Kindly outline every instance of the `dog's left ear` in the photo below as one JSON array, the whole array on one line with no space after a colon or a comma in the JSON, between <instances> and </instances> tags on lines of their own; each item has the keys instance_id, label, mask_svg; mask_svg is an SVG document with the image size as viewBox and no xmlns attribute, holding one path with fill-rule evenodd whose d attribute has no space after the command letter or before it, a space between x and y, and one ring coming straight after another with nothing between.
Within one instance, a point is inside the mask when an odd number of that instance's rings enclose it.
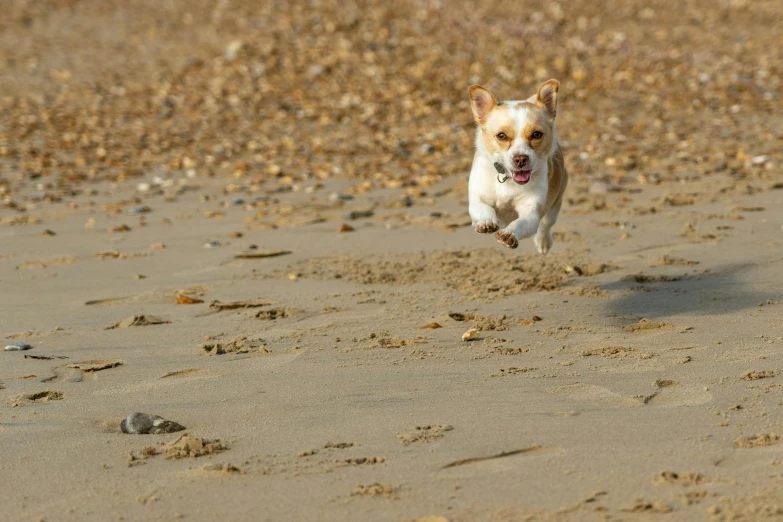
<instances>
[{"instance_id":1,"label":"dog's left ear","mask_svg":"<svg viewBox=\"0 0 783 522\"><path fill-rule=\"evenodd\" d=\"M550 79L539 88L536 102L547 109L553 118L556 116L557 96L559 88L559 82L556 80Z\"/></svg>"}]
</instances>

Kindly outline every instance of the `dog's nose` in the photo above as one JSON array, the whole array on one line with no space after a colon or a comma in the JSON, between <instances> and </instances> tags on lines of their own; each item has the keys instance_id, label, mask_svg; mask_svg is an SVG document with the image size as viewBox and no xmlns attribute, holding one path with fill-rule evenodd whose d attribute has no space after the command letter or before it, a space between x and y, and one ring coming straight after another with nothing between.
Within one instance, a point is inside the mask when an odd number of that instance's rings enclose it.
<instances>
[{"instance_id":1,"label":"dog's nose","mask_svg":"<svg viewBox=\"0 0 783 522\"><path fill-rule=\"evenodd\" d=\"M522 168L526 166L529 160L529 156L524 154L519 154L521 155L517 155L513 156L513 161L514 165L518 168Z\"/></svg>"}]
</instances>

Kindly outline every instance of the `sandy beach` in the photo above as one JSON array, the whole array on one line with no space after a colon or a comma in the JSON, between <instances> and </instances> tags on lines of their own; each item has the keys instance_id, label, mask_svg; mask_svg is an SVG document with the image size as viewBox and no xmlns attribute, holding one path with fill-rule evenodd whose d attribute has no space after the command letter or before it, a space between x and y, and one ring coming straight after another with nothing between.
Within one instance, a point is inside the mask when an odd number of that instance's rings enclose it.
<instances>
[{"instance_id":1,"label":"sandy beach","mask_svg":"<svg viewBox=\"0 0 783 522\"><path fill-rule=\"evenodd\" d=\"M638 1L586 4L521 2L489 8L468 2L121 2L9 1L0 22L0 345L27 344L31 349L0 352L0 519L12 521L129 520L477 522L622 520L743 521L783 519L783 363L783 117L780 112L783 8L778 1ZM475 132L466 89L479 82L503 98L527 97L548 77L561 80L558 127L571 179L549 256L538 255L531 239L512 251L473 230L467 211L467 184ZM186 429L162 434L124 434L119 423L134 411L160 416ZM474 327L477 338L461 340Z\"/></svg>"}]
</instances>

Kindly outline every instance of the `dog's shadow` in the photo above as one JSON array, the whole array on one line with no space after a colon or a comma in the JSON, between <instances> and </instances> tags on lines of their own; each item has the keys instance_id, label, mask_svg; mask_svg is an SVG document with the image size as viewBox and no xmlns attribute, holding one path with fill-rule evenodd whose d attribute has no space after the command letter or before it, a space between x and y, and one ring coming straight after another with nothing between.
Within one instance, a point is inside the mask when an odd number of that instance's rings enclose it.
<instances>
[{"instance_id":1,"label":"dog's shadow","mask_svg":"<svg viewBox=\"0 0 783 522\"><path fill-rule=\"evenodd\" d=\"M637 315L648 318L670 317L683 314L700 315L719 315L730 314L767 304L778 303L781 299L783 278L774 276L774 272L783 273L781 260L765 263L763 267L753 263L741 263L721 266L702 274L683 274L681 279L669 282L637 282L630 278L625 278L601 285L602 289L610 291L624 290L622 297L613 299L608 306L608 311L617 315Z\"/></svg>"}]
</instances>

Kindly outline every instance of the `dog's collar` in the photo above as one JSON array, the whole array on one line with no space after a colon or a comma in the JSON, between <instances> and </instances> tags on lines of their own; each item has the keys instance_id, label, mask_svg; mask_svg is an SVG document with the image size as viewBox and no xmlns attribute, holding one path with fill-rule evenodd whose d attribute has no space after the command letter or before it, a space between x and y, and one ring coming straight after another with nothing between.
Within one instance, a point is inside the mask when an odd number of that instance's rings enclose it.
<instances>
[{"instance_id":1,"label":"dog's collar","mask_svg":"<svg viewBox=\"0 0 783 522\"><path fill-rule=\"evenodd\" d=\"M509 177L506 170L503 165L499 162L494 162L494 166L497 172L497 181L502 184L507 181L508 177Z\"/></svg>"}]
</instances>

